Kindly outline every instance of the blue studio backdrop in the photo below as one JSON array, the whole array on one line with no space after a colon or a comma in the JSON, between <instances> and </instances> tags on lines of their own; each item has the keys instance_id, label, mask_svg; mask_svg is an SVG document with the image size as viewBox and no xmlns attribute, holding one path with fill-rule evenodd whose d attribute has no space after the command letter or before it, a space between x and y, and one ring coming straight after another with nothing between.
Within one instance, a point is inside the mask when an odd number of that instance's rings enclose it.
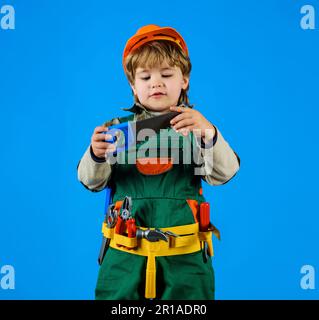
<instances>
[{"instance_id":1,"label":"blue studio backdrop","mask_svg":"<svg viewBox=\"0 0 319 320\"><path fill-rule=\"evenodd\" d=\"M318 240L318 137L319 1L296 0L190 1L73 1L0 0L0 8L10 4L15 10L15 29L0 28L0 91L1 131L0 274L0 299L93 299L98 269L97 259L101 238L101 224L104 217L104 193L90 193L78 182L76 167L89 143L94 128L110 118L127 115L121 108L131 106L133 98L122 68L121 57L125 43L142 25L151 24L174 27L183 35L188 45L193 66L190 85L190 100L220 131L241 158L241 168L235 178L225 185L214 187L204 184L204 194L212 207L211 218L222 232L222 240L215 243L216 299L319 299L319 277L312 279L315 285L307 289L301 285L303 276L301 268L307 264L319 273ZM317 24L312 28L302 28L303 5L311 5ZM7 265L14 269L14 288L5 288ZM0 20L6 15L4 8L0 14Z\"/></svg>"}]
</instances>

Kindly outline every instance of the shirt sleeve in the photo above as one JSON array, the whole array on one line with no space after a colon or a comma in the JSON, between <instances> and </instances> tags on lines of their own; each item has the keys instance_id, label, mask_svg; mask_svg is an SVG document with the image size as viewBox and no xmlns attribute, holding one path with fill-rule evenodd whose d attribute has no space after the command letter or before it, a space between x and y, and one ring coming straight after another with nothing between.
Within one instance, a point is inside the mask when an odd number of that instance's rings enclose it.
<instances>
[{"instance_id":1,"label":"shirt sleeve","mask_svg":"<svg viewBox=\"0 0 319 320\"><path fill-rule=\"evenodd\" d=\"M104 159L96 157L93 152L90 145L85 152L78 165L77 170L78 176L78 180L89 190L93 192L97 192L104 189L111 176L111 165Z\"/></svg>"},{"instance_id":2,"label":"shirt sleeve","mask_svg":"<svg viewBox=\"0 0 319 320\"><path fill-rule=\"evenodd\" d=\"M219 130L214 126L216 131L213 139L204 144L202 140L197 142L202 162L200 166L197 171L208 184L213 185L221 185L226 183L234 177L238 171L240 166L240 160L237 154L236 154L225 140Z\"/></svg>"}]
</instances>

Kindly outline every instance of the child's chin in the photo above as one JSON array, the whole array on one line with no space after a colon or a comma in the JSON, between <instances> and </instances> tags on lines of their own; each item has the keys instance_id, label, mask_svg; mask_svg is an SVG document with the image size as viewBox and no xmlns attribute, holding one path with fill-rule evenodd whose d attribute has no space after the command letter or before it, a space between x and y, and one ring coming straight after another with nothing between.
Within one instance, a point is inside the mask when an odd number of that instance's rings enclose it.
<instances>
[{"instance_id":1,"label":"child's chin","mask_svg":"<svg viewBox=\"0 0 319 320\"><path fill-rule=\"evenodd\" d=\"M166 106L168 105L152 105L148 107L149 110L155 112L169 112L170 110L170 105Z\"/></svg>"}]
</instances>

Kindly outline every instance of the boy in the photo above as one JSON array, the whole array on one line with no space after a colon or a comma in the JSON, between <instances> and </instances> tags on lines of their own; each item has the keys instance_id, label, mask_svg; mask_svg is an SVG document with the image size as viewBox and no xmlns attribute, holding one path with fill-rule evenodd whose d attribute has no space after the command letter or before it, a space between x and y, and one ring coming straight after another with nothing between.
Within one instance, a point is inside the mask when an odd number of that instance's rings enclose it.
<instances>
[{"instance_id":1,"label":"boy","mask_svg":"<svg viewBox=\"0 0 319 320\"><path fill-rule=\"evenodd\" d=\"M95 128L90 145L78 165L78 178L90 191L99 191L107 187L111 188L113 204L108 214L108 219L114 218L113 225L109 219L102 229L105 237L111 240L100 268L95 294L97 299L142 299L146 298L169 299L214 299L214 273L211 262L212 251L211 238L216 229L207 223L205 229L202 219L208 207L202 194L201 178L211 185L220 185L229 181L239 169L239 158L224 139L219 130L198 111L190 107L187 94L191 67L187 46L181 35L173 28L148 25L139 29L136 34L127 41L123 56L123 67L134 95L135 102L132 108L123 110L131 111L132 115L121 118L115 118ZM171 127L166 130L182 137L195 137L195 146L203 156L203 162L200 166L201 175L195 174L194 170L197 165L193 162L179 164L171 151L163 162L163 157L138 157L135 164L110 164L109 157L116 149L116 143L105 142L112 137L108 132L109 126L130 121L139 121L166 114L174 111L179 113L170 122ZM185 151L185 143L178 140L178 152ZM128 151L121 152L127 155ZM143 144L136 146L142 148Z\"/></svg>"}]
</instances>

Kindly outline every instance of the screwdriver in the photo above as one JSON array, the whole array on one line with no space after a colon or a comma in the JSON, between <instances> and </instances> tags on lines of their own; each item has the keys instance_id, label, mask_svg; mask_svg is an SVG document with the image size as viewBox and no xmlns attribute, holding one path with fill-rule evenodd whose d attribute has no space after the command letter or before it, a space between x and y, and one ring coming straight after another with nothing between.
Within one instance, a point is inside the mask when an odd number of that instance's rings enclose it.
<instances>
[{"instance_id":1,"label":"screwdriver","mask_svg":"<svg viewBox=\"0 0 319 320\"><path fill-rule=\"evenodd\" d=\"M209 231L208 230L208 229L210 225L210 206L208 202L204 202L200 204L200 211L199 228L201 232Z\"/></svg>"}]
</instances>

